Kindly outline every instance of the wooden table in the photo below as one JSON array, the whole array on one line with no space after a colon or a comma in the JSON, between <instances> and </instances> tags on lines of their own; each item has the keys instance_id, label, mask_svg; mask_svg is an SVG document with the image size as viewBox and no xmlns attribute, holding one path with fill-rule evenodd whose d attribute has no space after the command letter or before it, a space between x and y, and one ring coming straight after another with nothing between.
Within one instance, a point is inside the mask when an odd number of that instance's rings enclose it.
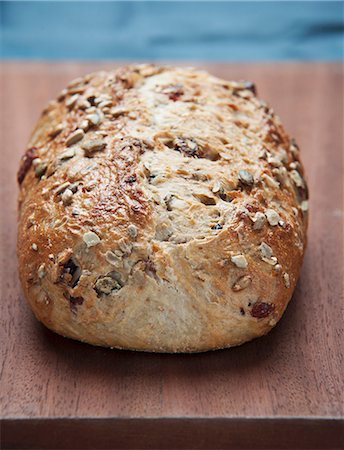
<instances>
[{"instance_id":1,"label":"wooden table","mask_svg":"<svg viewBox=\"0 0 344 450\"><path fill-rule=\"evenodd\" d=\"M198 64L217 75L227 78L256 80L261 97L269 101L281 116L287 129L299 142L307 171L311 198L309 243L301 277L292 301L281 323L267 336L237 348L195 355L165 355L137 353L96 348L57 336L36 322L25 302L18 283L15 249L16 229L16 170L31 130L42 108L70 79L96 69L114 67L109 63L62 63L6 62L2 64L1 85L1 306L1 390L2 446L6 448L94 448L152 449L299 448L341 448L343 444L343 373L343 177L343 66L338 63Z\"/></svg>"}]
</instances>

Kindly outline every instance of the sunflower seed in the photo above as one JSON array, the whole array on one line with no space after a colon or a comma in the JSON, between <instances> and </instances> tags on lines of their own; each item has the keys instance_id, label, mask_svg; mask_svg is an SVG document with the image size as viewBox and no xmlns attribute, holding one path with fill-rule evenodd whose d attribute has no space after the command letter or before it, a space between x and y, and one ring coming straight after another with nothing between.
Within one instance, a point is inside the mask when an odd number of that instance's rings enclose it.
<instances>
[{"instance_id":1,"label":"sunflower seed","mask_svg":"<svg viewBox=\"0 0 344 450\"><path fill-rule=\"evenodd\" d=\"M137 227L135 225L131 224L129 225L127 230L129 235L134 238L137 236Z\"/></svg>"},{"instance_id":2,"label":"sunflower seed","mask_svg":"<svg viewBox=\"0 0 344 450\"><path fill-rule=\"evenodd\" d=\"M86 157L87 156L91 156L94 152L98 151L103 150L106 146L107 145L105 141L94 139L96 140L90 140L82 144L81 147L84 149Z\"/></svg>"},{"instance_id":3,"label":"sunflower seed","mask_svg":"<svg viewBox=\"0 0 344 450\"><path fill-rule=\"evenodd\" d=\"M248 265L247 261L244 255L239 254L231 257L231 261L239 268L246 268Z\"/></svg>"},{"instance_id":4,"label":"sunflower seed","mask_svg":"<svg viewBox=\"0 0 344 450\"><path fill-rule=\"evenodd\" d=\"M98 245L101 241L101 240L97 234L91 231L87 232L83 235L83 240L86 244L88 248Z\"/></svg>"},{"instance_id":5,"label":"sunflower seed","mask_svg":"<svg viewBox=\"0 0 344 450\"><path fill-rule=\"evenodd\" d=\"M289 274L285 272L283 275L284 283L286 288L289 288L290 286L290 279Z\"/></svg>"},{"instance_id":6,"label":"sunflower seed","mask_svg":"<svg viewBox=\"0 0 344 450\"><path fill-rule=\"evenodd\" d=\"M122 239L118 241L118 245L120 250L125 254L130 254L132 250L133 244L129 241L125 241L125 239Z\"/></svg>"},{"instance_id":7,"label":"sunflower seed","mask_svg":"<svg viewBox=\"0 0 344 450\"><path fill-rule=\"evenodd\" d=\"M68 149L64 151L59 155L58 159L62 161L65 160L67 160L74 157L75 155L75 150L73 149Z\"/></svg>"},{"instance_id":8,"label":"sunflower seed","mask_svg":"<svg viewBox=\"0 0 344 450\"><path fill-rule=\"evenodd\" d=\"M84 119L86 120L82 120L78 127L78 128L82 129L85 133L88 131L90 125L88 120Z\"/></svg>"},{"instance_id":9,"label":"sunflower seed","mask_svg":"<svg viewBox=\"0 0 344 450\"><path fill-rule=\"evenodd\" d=\"M46 272L45 271L45 265L44 263L40 265L37 272L38 276L40 279L44 278Z\"/></svg>"},{"instance_id":10,"label":"sunflower seed","mask_svg":"<svg viewBox=\"0 0 344 450\"><path fill-rule=\"evenodd\" d=\"M47 169L47 163L43 162L38 163L40 164L35 164L35 168L34 169L36 177L41 178L45 173ZM38 157L37 159L39 159Z\"/></svg>"},{"instance_id":11,"label":"sunflower seed","mask_svg":"<svg viewBox=\"0 0 344 450\"><path fill-rule=\"evenodd\" d=\"M62 184L57 188L55 192L57 193L55 194L61 194L64 190L70 186L70 182L66 181L68 182L66 182Z\"/></svg>"},{"instance_id":12,"label":"sunflower seed","mask_svg":"<svg viewBox=\"0 0 344 450\"><path fill-rule=\"evenodd\" d=\"M219 192L220 190L221 192L221 183L217 180L216 180L212 188L212 192L215 193Z\"/></svg>"},{"instance_id":13,"label":"sunflower seed","mask_svg":"<svg viewBox=\"0 0 344 450\"><path fill-rule=\"evenodd\" d=\"M83 100L79 102L79 108L83 110L86 110L91 107L91 105L89 101L87 100Z\"/></svg>"},{"instance_id":14,"label":"sunflower seed","mask_svg":"<svg viewBox=\"0 0 344 450\"><path fill-rule=\"evenodd\" d=\"M274 266L274 270L279 273L280 271L281 273L282 268L283 267L279 264L277 264Z\"/></svg>"},{"instance_id":15,"label":"sunflower seed","mask_svg":"<svg viewBox=\"0 0 344 450\"><path fill-rule=\"evenodd\" d=\"M300 207L303 212L307 212L309 208L309 205L307 200L305 200L301 202Z\"/></svg>"},{"instance_id":16,"label":"sunflower seed","mask_svg":"<svg viewBox=\"0 0 344 450\"><path fill-rule=\"evenodd\" d=\"M106 107L111 107L112 105L112 101L110 100L105 100L101 102L98 105L98 106L100 109L104 109Z\"/></svg>"},{"instance_id":17,"label":"sunflower seed","mask_svg":"<svg viewBox=\"0 0 344 450\"><path fill-rule=\"evenodd\" d=\"M33 243L31 247L34 251L38 251L38 247L36 243Z\"/></svg>"},{"instance_id":18,"label":"sunflower seed","mask_svg":"<svg viewBox=\"0 0 344 450\"><path fill-rule=\"evenodd\" d=\"M99 183L95 180L91 180L85 187L86 190L89 191L93 190L98 184Z\"/></svg>"},{"instance_id":19,"label":"sunflower seed","mask_svg":"<svg viewBox=\"0 0 344 450\"><path fill-rule=\"evenodd\" d=\"M272 209L268 209L265 211L265 215L268 221L271 226L275 226L278 225L280 218L279 214L274 210Z\"/></svg>"},{"instance_id":20,"label":"sunflower seed","mask_svg":"<svg viewBox=\"0 0 344 450\"><path fill-rule=\"evenodd\" d=\"M34 168L41 164L42 162L42 161L38 156L36 159L35 157L32 161L32 165Z\"/></svg>"},{"instance_id":21,"label":"sunflower seed","mask_svg":"<svg viewBox=\"0 0 344 450\"><path fill-rule=\"evenodd\" d=\"M86 113L91 114L95 113L97 110L95 106L91 106L85 110Z\"/></svg>"},{"instance_id":22,"label":"sunflower seed","mask_svg":"<svg viewBox=\"0 0 344 450\"><path fill-rule=\"evenodd\" d=\"M60 93L57 98L58 101L62 101L64 99L68 92L67 89L63 89Z\"/></svg>"},{"instance_id":23,"label":"sunflower seed","mask_svg":"<svg viewBox=\"0 0 344 450\"><path fill-rule=\"evenodd\" d=\"M263 174L261 177L262 179L269 187L274 188L279 188L280 185L278 181L277 181L273 178L266 174Z\"/></svg>"},{"instance_id":24,"label":"sunflower seed","mask_svg":"<svg viewBox=\"0 0 344 450\"><path fill-rule=\"evenodd\" d=\"M76 94L80 94L84 92L85 91L85 87L83 86L78 86L80 87L69 88L68 90L68 94L72 95Z\"/></svg>"},{"instance_id":25,"label":"sunflower seed","mask_svg":"<svg viewBox=\"0 0 344 450\"><path fill-rule=\"evenodd\" d=\"M253 225L253 229L256 230L261 230L264 226L266 220L265 215L261 212L256 212L256 213L253 219L252 219L254 223Z\"/></svg>"},{"instance_id":26,"label":"sunflower seed","mask_svg":"<svg viewBox=\"0 0 344 450\"><path fill-rule=\"evenodd\" d=\"M78 187L80 183L79 181L72 183L69 187L69 188L72 192L73 194L76 193L77 189L78 191Z\"/></svg>"},{"instance_id":27,"label":"sunflower seed","mask_svg":"<svg viewBox=\"0 0 344 450\"><path fill-rule=\"evenodd\" d=\"M67 86L69 90L70 89L73 88L83 83L84 81L85 80L81 77L78 77L74 79L69 82Z\"/></svg>"},{"instance_id":28,"label":"sunflower seed","mask_svg":"<svg viewBox=\"0 0 344 450\"><path fill-rule=\"evenodd\" d=\"M115 253L111 251L107 251L105 255L105 258L107 262L116 267L118 267L120 266L122 261L120 256L116 255ZM122 257L122 252L121 255Z\"/></svg>"},{"instance_id":29,"label":"sunflower seed","mask_svg":"<svg viewBox=\"0 0 344 450\"><path fill-rule=\"evenodd\" d=\"M103 101L103 98L99 96L100 97L94 97L93 102L93 104L98 105Z\"/></svg>"},{"instance_id":30,"label":"sunflower seed","mask_svg":"<svg viewBox=\"0 0 344 450\"><path fill-rule=\"evenodd\" d=\"M128 117L131 119L136 119L137 117L137 113L133 111L131 111L128 113Z\"/></svg>"},{"instance_id":31,"label":"sunflower seed","mask_svg":"<svg viewBox=\"0 0 344 450\"><path fill-rule=\"evenodd\" d=\"M76 95L72 95L67 101L66 99L66 106L70 109L72 109L76 103L79 97L79 94L74 94Z\"/></svg>"},{"instance_id":32,"label":"sunflower seed","mask_svg":"<svg viewBox=\"0 0 344 450\"><path fill-rule=\"evenodd\" d=\"M86 116L86 119L94 126L96 126L100 124L101 120L101 118L99 114L98 113L94 113Z\"/></svg>"},{"instance_id":33,"label":"sunflower seed","mask_svg":"<svg viewBox=\"0 0 344 450\"><path fill-rule=\"evenodd\" d=\"M293 170L291 171L290 172L290 176L297 187L304 187L304 183L303 179L300 174L297 170Z\"/></svg>"},{"instance_id":34,"label":"sunflower seed","mask_svg":"<svg viewBox=\"0 0 344 450\"><path fill-rule=\"evenodd\" d=\"M265 262L272 266L275 266L276 265L278 261L276 257L272 256L271 258L267 258L263 257L261 259Z\"/></svg>"},{"instance_id":35,"label":"sunflower seed","mask_svg":"<svg viewBox=\"0 0 344 450\"><path fill-rule=\"evenodd\" d=\"M262 242L259 247L260 253L261 253L261 257L268 258L268 259L272 257L273 253L273 251L271 247L269 246L264 242Z\"/></svg>"},{"instance_id":36,"label":"sunflower seed","mask_svg":"<svg viewBox=\"0 0 344 450\"><path fill-rule=\"evenodd\" d=\"M294 161L290 163L289 166L290 169L300 169L301 166L299 162L298 161Z\"/></svg>"},{"instance_id":37,"label":"sunflower seed","mask_svg":"<svg viewBox=\"0 0 344 450\"><path fill-rule=\"evenodd\" d=\"M98 105L102 103L103 102L112 101L112 97L110 95L106 94L101 94L103 95L98 95L98 96L94 98L94 104Z\"/></svg>"},{"instance_id":38,"label":"sunflower seed","mask_svg":"<svg viewBox=\"0 0 344 450\"><path fill-rule=\"evenodd\" d=\"M69 136L66 141L66 144L69 148L69 146L73 145L81 140L82 140L85 135L84 131L81 129L77 129L71 134Z\"/></svg>"},{"instance_id":39,"label":"sunflower seed","mask_svg":"<svg viewBox=\"0 0 344 450\"><path fill-rule=\"evenodd\" d=\"M120 108L116 107L111 109L110 112L112 116L112 117L116 118L122 115L126 115L128 112L128 110L123 108Z\"/></svg>"},{"instance_id":40,"label":"sunflower seed","mask_svg":"<svg viewBox=\"0 0 344 450\"><path fill-rule=\"evenodd\" d=\"M279 161L278 157L274 156L273 158L273 156L269 156L267 160L270 165L274 167L280 167L282 164L280 160Z\"/></svg>"},{"instance_id":41,"label":"sunflower seed","mask_svg":"<svg viewBox=\"0 0 344 450\"><path fill-rule=\"evenodd\" d=\"M57 126L51 131L49 133L49 137L53 138L55 137L62 132L63 128L63 126L64 125L60 124Z\"/></svg>"},{"instance_id":42,"label":"sunflower seed","mask_svg":"<svg viewBox=\"0 0 344 450\"><path fill-rule=\"evenodd\" d=\"M35 225L34 216L34 214L33 214L29 216L27 223L27 227L28 229Z\"/></svg>"},{"instance_id":43,"label":"sunflower seed","mask_svg":"<svg viewBox=\"0 0 344 450\"><path fill-rule=\"evenodd\" d=\"M253 185L254 181L253 175L249 172L245 170L240 170L238 173L238 178L244 185L251 186Z\"/></svg>"},{"instance_id":44,"label":"sunflower seed","mask_svg":"<svg viewBox=\"0 0 344 450\"><path fill-rule=\"evenodd\" d=\"M237 292L242 290L246 288L251 284L252 280L250 276L246 275L247 276L240 277L235 283L232 288L233 291Z\"/></svg>"},{"instance_id":45,"label":"sunflower seed","mask_svg":"<svg viewBox=\"0 0 344 450\"><path fill-rule=\"evenodd\" d=\"M68 205L71 204L73 196L73 192L68 188L62 193L61 198L64 205Z\"/></svg>"}]
</instances>

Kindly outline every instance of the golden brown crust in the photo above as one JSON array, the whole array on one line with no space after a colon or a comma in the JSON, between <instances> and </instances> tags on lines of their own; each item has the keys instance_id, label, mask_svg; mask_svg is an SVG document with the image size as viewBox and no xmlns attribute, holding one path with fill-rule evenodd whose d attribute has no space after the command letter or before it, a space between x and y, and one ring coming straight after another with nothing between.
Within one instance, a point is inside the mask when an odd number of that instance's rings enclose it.
<instances>
[{"instance_id":1,"label":"golden brown crust","mask_svg":"<svg viewBox=\"0 0 344 450\"><path fill-rule=\"evenodd\" d=\"M267 105L256 97L254 85L244 82L227 82L192 69L140 65L124 67L116 71L95 73L74 81L44 111L33 133L18 173L20 214L18 232L18 252L20 276L25 295L38 319L57 333L97 345L161 352L192 352L234 346L266 333L279 321L290 299L298 278L306 243L308 195L297 145L286 134L279 119Z\"/></svg>"}]
</instances>

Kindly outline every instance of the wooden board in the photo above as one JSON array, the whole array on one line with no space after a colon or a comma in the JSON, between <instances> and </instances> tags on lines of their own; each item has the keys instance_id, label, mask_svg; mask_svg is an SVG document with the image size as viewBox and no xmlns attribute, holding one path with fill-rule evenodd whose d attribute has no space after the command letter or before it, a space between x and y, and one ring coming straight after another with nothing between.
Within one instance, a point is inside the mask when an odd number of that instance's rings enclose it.
<instances>
[{"instance_id":1,"label":"wooden board","mask_svg":"<svg viewBox=\"0 0 344 450\"><path fill-rule=\"evenodd\" d=\"M16 230L16 171L31 130L45 104L58 93L70 79L97 69L115 67L110 63L74 63L4 62L1 71L1 278L1 392L2 446L10 448L288 448L340 448L343 444L343 323L343 77L342 64L335 63L197 64L219 76L230 79L252 79L257 83L260 96L270 102L281 117L287 129L300 145L310 188L310 217L309 242L301 277L292 301L279 325L267 336L234 349L191 355L159 355L101 349L59 337L36 322L24 300L18 281L15 250Z\"/></svg>"}]
</instances>

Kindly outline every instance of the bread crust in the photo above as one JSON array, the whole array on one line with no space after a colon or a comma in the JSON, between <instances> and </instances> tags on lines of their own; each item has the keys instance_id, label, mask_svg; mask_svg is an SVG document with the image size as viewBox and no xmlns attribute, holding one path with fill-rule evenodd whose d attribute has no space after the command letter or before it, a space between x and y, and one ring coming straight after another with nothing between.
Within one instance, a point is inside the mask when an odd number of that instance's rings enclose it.
<instances>
[{"instance_id":1,"label":"bread crust","mask_svg":"<svg viewBox=\"0 0 344 450\"><path fill-rule=\"evenodd\" d=\"M96 345L156 352L196 352L235 346L267 333L280 319L291 297L299 275L305 248L308 210L308 193L298 147L286 134L279 118L266 103L258 99L252 83L225 81L195 69L135 64L110 72L98 72L73 81L43 112L33 132L18 173L19 195L18 253L20 278L25 296L38 320L59 334Z\"/></svg>"}]
</instances>

